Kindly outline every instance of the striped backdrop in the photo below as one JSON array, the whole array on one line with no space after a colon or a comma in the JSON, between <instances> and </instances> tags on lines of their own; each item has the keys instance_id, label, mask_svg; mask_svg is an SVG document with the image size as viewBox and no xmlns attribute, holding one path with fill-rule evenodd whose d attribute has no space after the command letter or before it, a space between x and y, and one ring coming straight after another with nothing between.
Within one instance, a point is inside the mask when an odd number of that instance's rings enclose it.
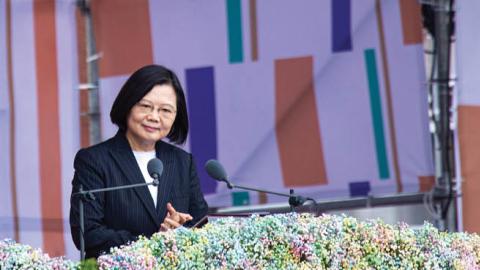
<instances>
[{"instance_id":1,"label":"striped backdrop","mask_svg":"<svg viewBox=\"0 0 480 270\"><path fill-rule=\"evenodd\" d=\"M224 164L232 180L237 184L285 192L292 188L299 193L321 199L425 190L431 186L433 171L428 125L420 14L420 9L416 0L387 1L315 0L302 1L280 0L218 0L214 1L94 0L92 6L96 42L102 57L99 63L102 137L107 139L117 131L109 120L110 107L120 87L131 72L143 65L154 63L166 65L176 71L185 88L191 120L191 133L184 147L195 154L203 191L212 207L284 201L283 199L254 193L232 192L209 178L202 168L207 159L216 158ZM43 248L52 255L78 256L69 233L68 219L70 184L73 174L72 163L75 152L81 147L90 145L86 113L88 102L88 93L78 90L79 83L85 82L85 26L73 0L0 0L0 185L0 238L11 237L24 243Z\"/></svg>"}]
</instances>

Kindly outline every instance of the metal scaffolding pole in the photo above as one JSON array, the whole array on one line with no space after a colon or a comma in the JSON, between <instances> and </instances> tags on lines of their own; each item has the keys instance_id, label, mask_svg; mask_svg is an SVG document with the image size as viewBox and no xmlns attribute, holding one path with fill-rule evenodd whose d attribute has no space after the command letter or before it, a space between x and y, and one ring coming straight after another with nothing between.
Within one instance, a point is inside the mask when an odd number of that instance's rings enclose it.
<instances>
[{"instance_id":1,"label":"metal scaffolding pole","mask_svg":"<svg viewBox=\"0 0 480 270\"><path fill-rule=\"evenodd\" d=\"M90 0L77 0L77 5L81 12L85 20L86 52L87 74L87 82L81 90L87 90L89 99L88 109L89 123L89 138L90 144L95 144L100 142L101 138L99 99L99 86L98 63L99 56L96 50L96 45L93 26L93 22L91 13Z\"/></svg>"},{"instance_id":2,"label":"metal scaffolding pole","mask_svg":"<svg viewBox=\"0 0 480 270\"><path fill-rule=\"evenodd\" d=\"M423 4L429 6L433 20L433 26L429 30L433 37L434 45L432 67L432 76L430 79L432 103L433 140L434 152L436 185L434 192L434 208L436 213L438 213L438 222L437 226L442 229L456 230L455 207L449 207L456 202L452 198L455 193L455 184L453 179L455 174L453 162L454 162L453 133L451 128L452 104L451 100L452 93L450 73L450 63L451 41L453 29L453 12L452 8L453 0L433 0L429 1L422 1Z\"/></svg>"}]
</instances>

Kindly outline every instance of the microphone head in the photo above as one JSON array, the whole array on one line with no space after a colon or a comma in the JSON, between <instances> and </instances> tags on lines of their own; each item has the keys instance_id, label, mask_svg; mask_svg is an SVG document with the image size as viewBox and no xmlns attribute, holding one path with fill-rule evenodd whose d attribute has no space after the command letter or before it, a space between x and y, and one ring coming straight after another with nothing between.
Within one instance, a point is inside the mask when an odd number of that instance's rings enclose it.
<instances>
[{"instance_id":1,"label":"microphone head","mask_svg":"<svg viewBox=\"0 0 480 270\"><path fill-rule=\"evenodd\" d=\"M223 181L227 181L227 174L223 166L216 160L212 159L208 161L207 161L205 165L205 168L209 176L217 180Z\"/></svg>"},{"instance_id":2,"label":"microphone head","mask_svg":"<svg viewBox=\"0 0 480 270\"><path fill-rule=\"evenodd\" d=\"M157 180L159 179L163 172L163 164L161 160L157 158L154 158L150 160L147 165L147 170L149 174L152 178Z\"/></svg>"}]
</instances>

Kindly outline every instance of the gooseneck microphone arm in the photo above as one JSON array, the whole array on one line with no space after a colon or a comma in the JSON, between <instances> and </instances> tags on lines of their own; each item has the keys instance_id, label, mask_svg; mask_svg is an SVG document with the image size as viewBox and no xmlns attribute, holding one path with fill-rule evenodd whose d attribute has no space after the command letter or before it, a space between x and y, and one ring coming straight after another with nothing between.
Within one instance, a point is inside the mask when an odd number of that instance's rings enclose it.
<instances>
[{"instance_id":1,"label":"gooseneck microphone arm","mask_svg":"<svg viewBox=\"0 0 480 270\"><path fill-rule=\"evenodd\" d=\"M86 202L95 200L94 193L100 193L113 191L118 190L128 189L146 186L152 185L157 187L159 184L159 178L163 171L163 163L159 159L155 158L148 162L147 169L150 175L153 179L153 181L149 182L119 186L104 188L88 190L83 190L82 185L79 185L79 191L71 195L74 197L79 197L79 217L80 229L79 233L80 239L80 253L81 261L85 260L85 250L84 227L84 203Z\"/></svg>"},{"instance_id":2,"label":"gooseneck microphone arm","mask_svg":"<svg viewBox=\"0 0 480 270\"><path fill-rule=\"evenodd\" d=\"M230 189L234 189L235 188L245 190L265 193L284 197L288 197L290 206L295 207L301 206L302 205L307 201L311 201L315 204L318 204L317 203L313 198L305 197L299 195L295 195L292 189L290 194L282 193L271 191L255 188L242 186L234 184L231 182L227 180L220 180L216 179L219 181L224 182L226 183L228 188Z\"/></svg>"},{"instance_id":3,"label":"gooseneck microphone arm","mask_svg":"<svg viewBox=\"0 0 480 270\"><path fill-rule=\"evenodd\" d=\"M155 179L151 182L126 185L118 186L114 187L104 188L89 190L80 190L76 193L73 194L73 196L93 196L93 193L99 193L112 191L117 190L128 189L138 187L153 185L154 186L158 186L159 182L158 179ZM93 200L96 199L91 197L86 200Z\"/></svg>"},{"instance_id":4,"label":"gooseneck microphone arm","mask_svg":"<svg viewBox=\"0 0 480 270\"><path fill-rule=\"evenodd\" d=\"M305 197L299 195L295 195L292 189L290 190L290 194L282 193L255 188L236 185L228 180L226 172L221 164L216 160L211 159L206 163L205 168L208 174L213 178L218 181L226 183L228 188L232 189L236 188L246 190L265 193L289 198L289 204L292 208L297 207L303 205L307 201L312 201L316 206L317 202L313 198Z\"/></svg>"}]
</instances>

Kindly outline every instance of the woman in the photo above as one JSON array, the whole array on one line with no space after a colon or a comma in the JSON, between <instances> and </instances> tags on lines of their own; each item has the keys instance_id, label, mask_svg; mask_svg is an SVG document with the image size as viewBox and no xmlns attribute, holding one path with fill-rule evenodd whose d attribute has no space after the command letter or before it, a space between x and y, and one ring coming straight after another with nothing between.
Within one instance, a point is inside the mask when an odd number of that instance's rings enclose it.
<instances>
[{"instance_id":1,"label":"woman","mask_svg":"<svg viewBox=\"0 0 480 270\"><path fill-rule=\"evenodd\" d=\"M150 65L137 70L124 84L115 100L110 113L111 121L119 127L118 132L113 138L94 146L78 151L74 163L75 172L72 184L72 193L77 192L80 185L85 190L149 182L153 180L147 172L147 163L152 158L158 158L163 162L164 168L157 187L152 186L121 190L95 194L96 200L85 202L85 230L84 234L86 257L97 257L103 252L108 252L111 247L118 246L136 240L139 235L150 236L157 231L173 229L183 225L190 226L206 215L208 207L202 195L192 155L172 145L161 141L165 138L176 144L184 144L188 133L188 118L184 94L178 78L170 69L156 65ZM78 200L77 196L71 196L70 221L72 236L78 249L79 245L79 221Z\"/></svg>"}]
</instances>

